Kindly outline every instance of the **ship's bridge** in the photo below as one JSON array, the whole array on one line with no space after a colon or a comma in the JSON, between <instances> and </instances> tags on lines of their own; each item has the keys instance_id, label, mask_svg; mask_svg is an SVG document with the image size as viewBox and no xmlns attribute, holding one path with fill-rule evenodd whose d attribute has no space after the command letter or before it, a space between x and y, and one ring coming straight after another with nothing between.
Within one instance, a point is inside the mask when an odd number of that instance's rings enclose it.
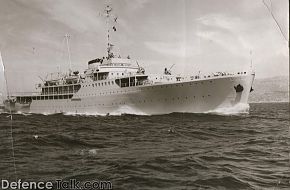
<instances>
[{"instance_id":1,"label":"ship's bridge","mask_svg":"<svg viewBox=\"0 0 290 190\"><path fill-rule=\"evenodd\" d=\"M131 61L130 59L116 58L104 59L106 58L99 59L101 58L97 58L97 59L92 60L88 62L88 69L98 68L98 67L102 66L119 67L129 67L131 65Z\"/></svg>"},{"instance_id":2,"label":"ship's bridge","mask_svg":"<svg viewBox=\"0 0 290 190\"><path fill-rule=\"evenodd\" d=\"M132 66L132 60L130 59L116 58L111 58L109 59L96 59L89 62L88 68L85 73L88 77L93 79L94 80L103 80L112 78L116 78L135 75L135 74L140 73L145 73L144 69L139 67L136 62L136 66Z\"/></svg>"}]
</instances>

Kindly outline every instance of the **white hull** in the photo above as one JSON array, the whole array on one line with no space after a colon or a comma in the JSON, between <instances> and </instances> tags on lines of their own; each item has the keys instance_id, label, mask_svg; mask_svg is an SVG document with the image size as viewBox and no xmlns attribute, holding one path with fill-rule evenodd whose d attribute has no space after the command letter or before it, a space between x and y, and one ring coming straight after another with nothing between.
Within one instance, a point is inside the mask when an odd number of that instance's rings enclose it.
<instances>
[{"instance_id":1,"label":"white hull","mask_svg":"<svg viewBox=\"0 0 290 190\"><path fill-rule=\"evenodd\" d=\"M225 76L179 82L176 82L121 88L116 84L106 87L94 87L90 85L83 86L73 97L72 99L50 100L33 100L30 106L29 112L36 113L64 113L62 112L73 113L106 114L111 113L156 114L165 114L175 112L180 112L201 113L217 109L218 108L225 108L234 106L239 103L243 103L247 104L250 91L254 78L254 74L245 74L247 75ZM233 88L239 84L244 88L242 92L236 92L235 88Z\"/></svg>"}]
</instances>

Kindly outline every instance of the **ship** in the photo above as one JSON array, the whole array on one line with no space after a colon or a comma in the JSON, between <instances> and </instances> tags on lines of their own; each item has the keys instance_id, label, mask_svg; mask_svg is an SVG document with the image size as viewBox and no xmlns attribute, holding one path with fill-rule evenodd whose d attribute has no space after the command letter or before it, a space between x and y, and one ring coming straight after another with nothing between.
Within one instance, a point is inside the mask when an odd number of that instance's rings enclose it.
<instances>
[{"instance_id":1,"label":"ship","mask_svg":"<svg viewBox=\"0 0 290 190\"><path fill-rule=\"evenodd\" d=\"M42 83L37 84L38 91L33 93L24 93L10 94L4 102L4 106L6 110L34 113L44 113L48 114L61 113L81 113L98 114L127 113L155 115L156 114L167 114L175 112L190 113L202 113L207 112L221 108L230 108L240 104L248 104L248 100L252 87L255 75L254 71L250 69L245 71L233 72L217 72L209 74L181 75L176 75L172 74L171 68L166 68L159 74L147 74L144 68L139 65L137 61L133 61L129 56L125 58L117 56L113 53L113 45L110 41L111 32L115 32L117 28L113 25L117 22L117 17L113 16L111 6L107 5L104 11L108 28L107 29L107 55L88 61L87 69L82 73L70 70L66 73L57 72L49 74L43 79Z\"/></svg>"}]
</instances>

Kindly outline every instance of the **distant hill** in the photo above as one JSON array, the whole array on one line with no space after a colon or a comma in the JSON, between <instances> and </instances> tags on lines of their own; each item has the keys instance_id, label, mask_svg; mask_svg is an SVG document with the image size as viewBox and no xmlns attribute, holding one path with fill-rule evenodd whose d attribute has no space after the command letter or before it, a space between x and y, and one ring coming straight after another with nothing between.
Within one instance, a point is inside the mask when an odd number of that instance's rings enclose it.
<instances>
[{"instance_id":1,"label":"distant hill","mask_svg":"<svg viewBox=\"0 0 290 190\"><path fill-rule=\"evenodd\" d=\"M3 99L4 101L2 93L0 93L0 106L4 105L3 104Z\"/></svg>"},{"instance_id":2,"label":"distant hill","mask_svg":"<svg viewBox=\"0 0 290 190\"><path fill-rule=\"evenodd\" d=\"M260 79L255 79L254 82L253 87L254 91L250 94L249 101L250 103L257 102L289 102L289 77L287 76L281 76L277 77L268 78Z\"/></svg>"}]
</instances>

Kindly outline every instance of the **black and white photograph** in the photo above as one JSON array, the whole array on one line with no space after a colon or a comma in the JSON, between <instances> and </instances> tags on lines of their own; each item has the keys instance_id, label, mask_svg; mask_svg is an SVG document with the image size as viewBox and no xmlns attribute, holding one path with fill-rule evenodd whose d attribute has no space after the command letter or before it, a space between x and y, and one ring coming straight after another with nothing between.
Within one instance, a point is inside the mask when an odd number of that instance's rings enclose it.
<instances>
[{"instance_id":1,"label":"black and white photograph","mask_svg":"<svg viewBox=\"0 0 290 190\"><path fill-rule=\"evenodd\" d=\"M289 55L289 0L0 0L0 190L35 190L95 190L100 189L137 190L290 190Z\"/></svg>"}]
</instances>

